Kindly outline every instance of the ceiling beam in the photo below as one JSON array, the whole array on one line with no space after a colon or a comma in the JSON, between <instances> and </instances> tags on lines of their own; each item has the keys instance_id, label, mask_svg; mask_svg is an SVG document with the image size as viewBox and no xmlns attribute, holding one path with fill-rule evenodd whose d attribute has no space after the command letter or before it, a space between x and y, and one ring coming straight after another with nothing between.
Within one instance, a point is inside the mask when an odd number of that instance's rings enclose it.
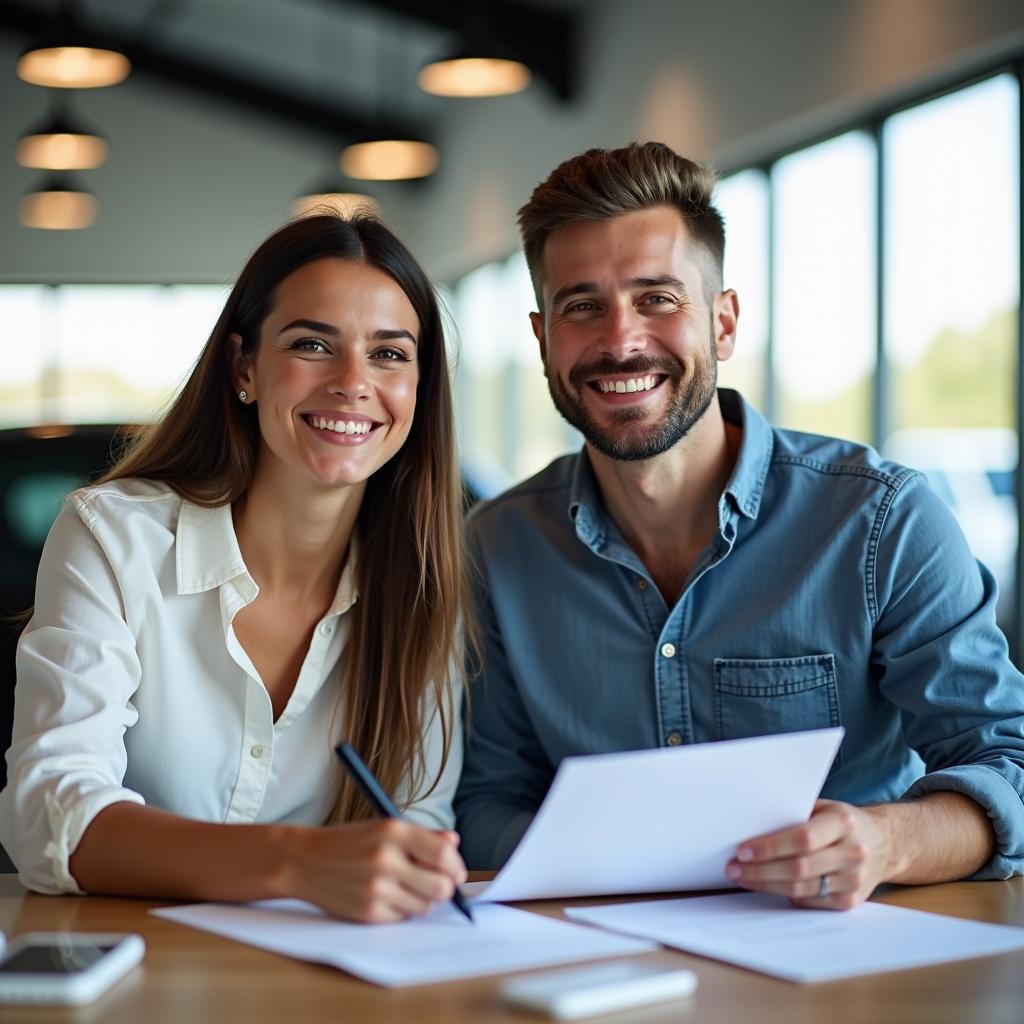
<instances>
[{"instance_id":1,"label":"ceiling beam","mask_svg":"<svg viewBox=\"0 0 1024 1024\"><path fill-rule=\"evenodd\" d=\"M214 95L254 112L275 117L292 125L315 131L340 143L384 133L397 137L431 137L430 128L418 117L415 125L398 118L371 118L335 103L324 102L294 91L272 87L267 80L224 69L202 60L161 49L103 27L101 34L108 44L126 55L135 70L206 96ZM30 37L52 26L53 19L36 9L12 0L0 2L0 28ZM90 30L100 31L100 27L85 23Z\"/></svg>"}]
</instances>

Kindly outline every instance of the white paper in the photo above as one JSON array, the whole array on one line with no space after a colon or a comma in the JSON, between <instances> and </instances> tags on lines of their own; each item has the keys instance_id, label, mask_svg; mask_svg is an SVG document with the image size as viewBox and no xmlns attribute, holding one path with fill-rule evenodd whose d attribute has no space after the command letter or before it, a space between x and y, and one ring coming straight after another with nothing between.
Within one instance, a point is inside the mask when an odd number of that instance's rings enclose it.
<instances>
[{"instance_id":1,"label":"white paper","mask_svg":"<svg viewBox=\"0 0 1024 1024\"><path fill-rule=\"evenodd\" d=\"M673 947L793 981L814 982L985 956L1024 948L1024 929L976 922L872 902L845 912L793 908L783 897L760 893L738 894L634 903L565 910L571 918L623 933L650 938Z\"/></svg>"},{"instance_id":2,"label":"white paper","mask_svg":"<svg viewBox=\"0 0 1024 1024\"><path fill-rule=\"evenodd\" d=\"M437 906L429 915L394 924L368 925L349 923L330 918L313 905L297 900L274 900L240 905L202 904L152 910L156 916L289 956L334 966L385 987L400 987L569 962L646 952L656 948L656 944L501 906L490 905L474 907L472 924L450 905Z\"/></svg>"},{"instance_id":3,"label":"white paper","mask_svg":"<svg viewBox=\"0 0 1024 1024\"><path fill-rule=\"evenodd\" d=\"M545 800L516 850L491 883L464 890L476 900L502 901L735 887L724 871L742 840L807 821L844 733L838 728L669 748L563 759Z\"/></svg>"}]
</instances>

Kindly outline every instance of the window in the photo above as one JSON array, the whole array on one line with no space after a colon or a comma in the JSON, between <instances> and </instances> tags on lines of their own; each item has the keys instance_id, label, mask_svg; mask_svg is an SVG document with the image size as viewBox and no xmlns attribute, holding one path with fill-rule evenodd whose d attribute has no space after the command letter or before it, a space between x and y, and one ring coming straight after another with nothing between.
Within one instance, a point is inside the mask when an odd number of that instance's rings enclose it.
<instances>
[{"instance_id":1,"label":"window","mask_svg":"<svg viewBox=\"0 0 1024 1024\"><path fill-rule=\"evenodd\" d=\"M758 409L766 411L767 374L766 353L769 330L768 260L769 250L769 187L767 177L759 171L751 170L729 176L721 181L716 192L716 203L725 220L726 240L723 287L735 289L740 299L740 315L735 352L728 361L719 365L719 382L721 386L736 388Z\"/></svg>"},{"instance_id":2,"label":"window","mask_svg":"<svg viewBox=\"0 0 1024 1024\"><path fill-rule=\"evenodd\" d=\"M462 278L454 290L453 307L458 328L460 355L456 378L457 410L463 461L469 474L484 474L487 494L538 471L555 457L579 445L578 434L560 418L549 397L538 346L530 326L529 313L537 308L525 260L519 253L508 260L485 265Z\"/></svg>"},{"instance_id":3,"label":"window","mask_svg":"<svg viewBox=\"0 0 1024 1024\"><path fill-rule=\"evenodd\" d=\"M1008 633L1013 631L1018 518L1013 481L1017 465L1017 327L1019 264L1019 90L1013 76L1004 74L894 115L885 124L884 222L886 227L884 349L889 370L886 453L925 470L953 509L977 557L991 569L999 585L998 618Z\"/></svg>"},{"instance_id":4,"label":"window","mask_svg":"<svg viewBox=\"0 0 1024 1024\"><path fill-rule=\"evenodd\" d=\"M211 331L228 293L224 287L203 285L62 285L58 286L0 286L0 321L9 327L7 351L0 381L0 422L7 427L45 423L140 422L153 418L181 386Z\"/></svg>"},{"instance_id":5,"label":"window","mask_svg":"<svg viewBox=\"0 0 1024 1024\"><path fill-rule=\"evenodd\" d=\"M772 173L776 227L773 251L775 280L774 361L776 395L775 420L780 426L871 442L871 377L875 367L874 175L875 155L872 139L864 132L851 132L778 160Z\"/></svg>"}]
</instances>

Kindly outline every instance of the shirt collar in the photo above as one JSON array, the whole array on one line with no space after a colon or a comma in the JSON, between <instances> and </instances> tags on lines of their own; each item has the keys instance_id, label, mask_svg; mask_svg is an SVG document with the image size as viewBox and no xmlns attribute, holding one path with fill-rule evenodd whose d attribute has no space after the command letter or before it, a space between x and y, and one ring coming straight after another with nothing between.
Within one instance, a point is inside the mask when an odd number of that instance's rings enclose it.
<instances>
[{"instance_id":1,"label":"shirt collar","mask_svg":"<svg viewBox=\"0 0 1024 1024\"><path fill-rule=\"evenodd\" d=\"M183 498L177 526L176 551L177 589L179 594L194 594L217 588L230 581L242 578L247 601L255 598L258 588L245 566L234 529L230 503L210 508L201 506ZM355 570L358 558L358 538L353 533L345 563L328 616L345 613L358 598Z\"/></svg>"},{"instance_id":2,"label":"shirt collar","mask_svg":"<svg viewBox=\"0 0 1024 1024\"><path fill-rule=\"evenodd\" d=\"M577 535L585 542L593 546L602 546L606 537L606 521L603 512L604 506L599 491L596 479L585 445L577 457L573 471L570 488L569 515L574 522Z\"/></svg>"},{"instance_id":3,"label":"shirt collar","mask_svg":"<svg viewBox=\"0 0 1024 1024\"><path fill-rule=\"evenodd\" d=\"M718 393L723 419L742 428L742 439L735 467L724 492L731 495L740 511L750 519L757 518L772 455L774 438L770 425L736 390L721 388Z\"/></svg>"},{"instance_id":4,"label":"shirt collar","mask_svg":"<svg viewBox=\"0 0 1024 1024\"><path fill-rule=\"evenodd\" d=\"M735 467L725 490L734 500L741 513L752 519L757 517L773 449L773 433L767 421L734 390L722 388L717 391L723 419L742 428L742 439ZM589 544L602 544L606 530L603 507L595 477L585 446L577 458L571 482L568 513L575 522L577 534Z\"/></svg>"}]
</instances>

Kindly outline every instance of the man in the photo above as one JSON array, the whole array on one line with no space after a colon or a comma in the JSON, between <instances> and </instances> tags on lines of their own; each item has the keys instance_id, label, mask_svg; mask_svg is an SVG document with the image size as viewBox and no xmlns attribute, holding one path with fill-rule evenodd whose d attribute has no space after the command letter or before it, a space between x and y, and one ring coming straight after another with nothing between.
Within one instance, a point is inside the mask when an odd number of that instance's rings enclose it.
<instances>
[{"instance_id":1,"label":"man","mask_svg":"<svg viewBox=\"0 0 1024 1024\"><path fill-rule=\"evenodd\" d=\"M733 352L739 308L735 292L721 288L725 227L712 202L713 175L662 145L648 142L613 151L591 150L559 166L520 212L519 220L538 303L532 319L553 401L587 444L475 512L469 534L481 569L477 596L482 632L482 674L474 689L467 761L456 804L465 857L473 867L497 868L521 839L563 756L706 741L843 725L844 741L809 823L742 842L726 871L741 888L781 892L800 905L844 909L860 903L880 882L929 883L965 877L1004 878L1024 870L1024 679L1011 665L994 620L995 586L991 574L974 561L951 515L918 474L851 442L773 429L733 391L716 391L717 362Z\"/></svg>"}]
</instances>

